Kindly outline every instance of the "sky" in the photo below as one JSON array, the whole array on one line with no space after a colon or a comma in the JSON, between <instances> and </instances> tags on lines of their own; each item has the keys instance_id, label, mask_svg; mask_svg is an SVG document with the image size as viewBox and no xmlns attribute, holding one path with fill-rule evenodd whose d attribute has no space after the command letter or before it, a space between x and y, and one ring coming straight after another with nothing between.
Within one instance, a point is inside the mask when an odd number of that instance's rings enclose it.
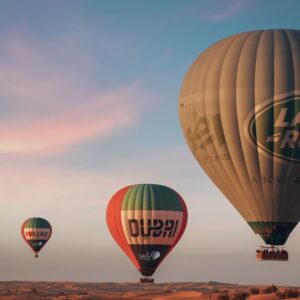
<instances>
[{"instance_id":1,"label":"sky","mask_svg":"<svg viewBox=\"0 0 300 300\"><path fill-rule=\"evenodd\" d=\"M188 207L189 219L186 231L178 245L155 272L157 282L176 281L216 281L252 284L270 284L299 285L300 253L300 228L296 228L286 244L290 254L290 262L255 262L255 251L262 243L225 197L204 173L188 149L181 131L178 115L178 97L181 84L187 69L203 50L220 39L239 32L259 29L280 28L299 29L300 1L252 0L163 0L57 1L28 1L2 0L0 4L0 203L0 280L52 280L118 282L139 280L138 272L112 239L106 225L105 215L108 202L114 193L124 186L137 183L157 183L170 186L182 195ZM21 237L20 228L23 220L35 216L45 217L53 226L53 235L37 261Z\"/></svg>"}]
</instances>

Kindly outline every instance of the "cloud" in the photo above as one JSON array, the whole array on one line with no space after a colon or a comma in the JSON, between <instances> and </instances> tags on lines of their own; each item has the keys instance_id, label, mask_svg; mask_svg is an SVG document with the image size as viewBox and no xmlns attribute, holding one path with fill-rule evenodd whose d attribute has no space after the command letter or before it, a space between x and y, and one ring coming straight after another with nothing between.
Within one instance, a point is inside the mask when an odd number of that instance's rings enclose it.
<instances>
[{"instance_id":1,"label":"cloud","mask_svg":"<svg viewBox=\"0 0 300 300\"><path fill-rule=\"evenodd\" d=\"M134 82L125 86L117 87L109 91L103 91L88 82L89 74L80 74L74 65L62 65L56 62L52 57L45 54L37 47L31 46L18 38L14 37L0 45L0 101L2 109L0 116L0 153L20 153L44 155L66 151L76 144L82 143L89 139L102 140L111 136L122 130L130 129L140 121L139 115L144 111L147 105L147 98L140 82Z\"/></svg>"},{"instance_id":2,"label":"cloud","mask_svg":"<svg viewBox=\"0 0 300 300\"><path fill-rule=\"evenodd\" d=\"M36 152L43 154L47 154L68 149L75 144L80 143L91 138L103 139L108 137L125 128L129 128L137 122L138 118L137 100L139 92L139 88L138 83L134 85L112 92L103 95L95 96L95 99L91 99L82 104L78 104L73 107L69 107L58 113L48 116L34 116L33 118L23 117L18 117L10 120L0 121L0 133L1 139L0 152L5 153Z\"/></svg>"},{"instance_id":3,"label":"cloud","mask_svg":"<svg viewBox=\"0 0 300 300\"><path fill-rule=\"evenodd\" d=\"M228 5L227 5L222 9L211 14L207 16L208 19L212 21L217 21L225 19L235 14L240 11L245 3L245 0L234 0L232 1L227 1Z\"/></svg>"},{"instance_id":4,"label":"cloud","mask_svg":"<svg viewBox=\"0 0 300 300\"><path fill-rule=\"evenodd\" d=\"M184 190L197 185L201 171L186 146L169 146L152 151L148 150L139 154L128 155L114 160L114 164L108 169L103 170L100 164L98 168L84 169L62 165L52 161L48 163L38 161L21 159L8 161L3 157L0 161L0 194L4 203L14 208L22 206L22 213L41 211L54 216L57 209L65 206L73 208L68 212L76 218L86 209L87 214L98 214L97 209L105 209L108 200L117 190L127 185L138 183L160 183L172 187L180 193ZM24 208L21 203L27 203Z\"/></svg>"},{"instance_id":5,"label":"cloud","mask_svg":"<svg viewBox=\"0 0 300 300\"><path fill-rule=\"evenodd\" d=\"M54 195L59 198L67 196L72 203L79 199L78 204L87 205L81 201L83 194L96 195L95 204L99 204L98 196L101 191L106 192L110 195L118 189L129 184L150 182L155 183L159 183L173 186L172 182L180 185L182 175L191 184L196 184L198 178L202 173L196 162L185 145L180 146L170 146L163 148L152 150L117 158L109 169L102 170L101 165L97 168L83 170L53 162L45 162L25 160L15 160L7 161L4 157L0 159L0 193L2 197L8 200L18 197L17 191L21 191L19 200L25 199L30 202L34 198L40 199L46 190L47 192L43 199L55 199ZM80 195L77 199L76 195Z\"/></svg>"},{"instance_id":6,"label":"cloud","mask_svg":"<svg viewBox=\"0 0 300 300\"><path fill-rule=\"evenodd\" d=\"M174 18L177 21L182 21L182 19L190 19L192 18L196 19L200 19L204 21L215 22L223 20L235 15L244 10L255 7L255 3L248 0L227 0L221 1L204 0L193 2L186 4Z\"/></svg>"}]
</instances>

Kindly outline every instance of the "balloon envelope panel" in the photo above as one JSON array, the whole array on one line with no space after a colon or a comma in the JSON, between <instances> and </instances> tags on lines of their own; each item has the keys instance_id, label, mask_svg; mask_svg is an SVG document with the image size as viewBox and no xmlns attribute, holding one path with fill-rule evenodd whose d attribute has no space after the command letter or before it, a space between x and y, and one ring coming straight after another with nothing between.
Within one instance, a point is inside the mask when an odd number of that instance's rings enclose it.
<instances>
[{"instance_id":1,"label":"balloon envelope panel","mask_svg":"<svg viewBox=\"0 0 300 300\"><path fill-rule=\"evenodd\" d=\"M179 112L182 129L188 144L198 162L212 180L230 201L256 233L260 234L267 244L283 245L290 233L299 221L300 215L300 202L298 198L300 191L300 68L300 32L296 30L282 30L278 29L247 32L231 36L220 41L205 50L196 60L186 74L179 97Z\"/></svg>"}]
</instances>

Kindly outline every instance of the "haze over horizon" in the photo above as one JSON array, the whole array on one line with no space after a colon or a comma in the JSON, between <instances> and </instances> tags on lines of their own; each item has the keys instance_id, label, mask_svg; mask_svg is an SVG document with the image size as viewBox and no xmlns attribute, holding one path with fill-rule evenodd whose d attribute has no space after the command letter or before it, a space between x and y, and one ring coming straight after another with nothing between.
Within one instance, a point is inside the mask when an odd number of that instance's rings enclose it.
<instances>
[{"instance_id":1,"label":"haze over horizon","mask_svg":"<svg viewBox=\"0 0 300 300\"><path fill-rule=\"evenodd\" d=\"M151 1L90 1L4 1L0 2L0 120L1 208L0 280L136 281L140 276L138 272L112 239L106 225L105 216L107 203L115 192L126 185L137 183L160 183L175 189L186 201L189 214L187 229L180 242L154 274L156 281L216 281L261 284L299 285L300 251L300 227L294 230L286 245L290 255L289 262L255 262L255 250L263 243L201 169L187 147L180 126L178 116L178 96L182 81L189 66L203 50L218 40L239 32L272 28L288 28L299 29L299 1L260 1L256 0L200 1L155 0ZM53 236L36 261L22 238L19 230L23 221L34 216L45 217L53 225Z\"/></svg>"}]
</instances>

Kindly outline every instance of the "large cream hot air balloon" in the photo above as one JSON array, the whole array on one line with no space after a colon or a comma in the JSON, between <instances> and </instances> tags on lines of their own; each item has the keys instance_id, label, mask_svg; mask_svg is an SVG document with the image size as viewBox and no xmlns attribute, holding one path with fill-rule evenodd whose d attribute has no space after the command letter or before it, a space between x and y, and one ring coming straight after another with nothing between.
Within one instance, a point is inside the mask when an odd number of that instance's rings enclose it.
<instances>
[{"instance_id":1,"label":"large cream hot air balloon","mask_svg":"<svg viewBox=\"0 0 300 300\"><path fill-rule=\"evenodd\" d=\"M183 82L179 99L179 112L181 124L186 140L197 161L213 181L248 223L255 233L260 235L267 245L282 246L300 219L300 52L300 30L279 30L263 30L241 33L224 39L209 47L197 58L188 71ZM270 255L262 256L258 253L259 258L287 259L287 254L284 250L281 255L276 256L274 250Z\"/></svg>"}]
</instances>

